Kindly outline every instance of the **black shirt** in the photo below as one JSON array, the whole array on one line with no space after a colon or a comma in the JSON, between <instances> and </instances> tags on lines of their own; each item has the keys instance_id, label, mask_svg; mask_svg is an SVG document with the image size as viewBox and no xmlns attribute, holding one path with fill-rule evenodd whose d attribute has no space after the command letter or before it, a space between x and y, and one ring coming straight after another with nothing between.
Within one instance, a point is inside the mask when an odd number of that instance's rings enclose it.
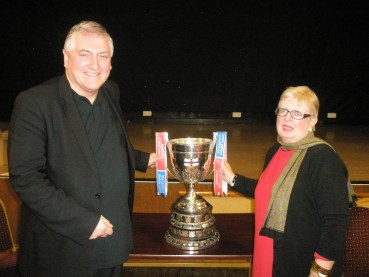
<instances>
[{"instance_id":1,"label":"black shirt","mask_svg":"<svg viewBox=\"0 0 369 277\"><path fill-rule=\"evenodd\" d=\"M129 251L133 246L132 232L128 202L129 185L128 162L125 138L117 117L109 103L104 90L100 89L96 99L92 105L87 98L75 94L75 100L87 133L99 172L102 190L101 199L101 214L113 224L113 235L103 238L96 239L95 262L95 268L106 268L115 266L120 264L127 260Z\"/></svg>"}]
</instances>

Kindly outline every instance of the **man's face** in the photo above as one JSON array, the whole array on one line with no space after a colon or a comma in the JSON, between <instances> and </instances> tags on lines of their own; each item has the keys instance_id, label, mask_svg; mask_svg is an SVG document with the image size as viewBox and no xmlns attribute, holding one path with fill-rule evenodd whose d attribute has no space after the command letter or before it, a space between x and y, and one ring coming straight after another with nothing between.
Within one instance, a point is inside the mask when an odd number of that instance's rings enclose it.
<instances>
[{"instance_id":1,"label":"man's face","mask_svg":"<svg viewBox=\"0 0 369 277\"><path fill-rule=\"evenodd\" d=\"M72 50L68 51L63 50L64 60L64 66L66 70L66 75L70 84L72 89L80 95L84 96L93 102L97 94L99 89L105 82L108 78L112 69L111 62L111 53L109 41L109 38L103 35L95 33L85 33L81 34L77 34L74 38L73 44L74 46Z\"/></svg>"}]
</instances>

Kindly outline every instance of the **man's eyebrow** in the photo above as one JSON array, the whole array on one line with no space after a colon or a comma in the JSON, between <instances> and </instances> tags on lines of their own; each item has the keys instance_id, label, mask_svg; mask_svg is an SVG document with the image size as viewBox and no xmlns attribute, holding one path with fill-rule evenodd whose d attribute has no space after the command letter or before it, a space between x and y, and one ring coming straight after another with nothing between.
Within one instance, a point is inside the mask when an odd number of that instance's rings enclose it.
<instances>
[{"instance_id":1,"label":"man's eyebrow","mask_svg":"<svg viewBox=\"0 0 369 277\"><path fill-rule=\"evenodd\" d=\"M86 49L81 49L77 52L83 52L92 53L94 52ZM100 55L101 54L109 54L109 50L100 52L96 53Z\"/></svg>"}]
</instances>

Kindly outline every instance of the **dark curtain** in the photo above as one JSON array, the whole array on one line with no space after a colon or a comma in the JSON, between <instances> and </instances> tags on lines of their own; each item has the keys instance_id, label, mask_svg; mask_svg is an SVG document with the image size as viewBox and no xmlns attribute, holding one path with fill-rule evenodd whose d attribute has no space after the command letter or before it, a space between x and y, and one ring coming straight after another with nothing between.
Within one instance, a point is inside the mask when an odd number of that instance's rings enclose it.
<instances>
[{"instance_id":1,"label":"dark curtain","mask_svg":"<svg viewBox=\"0 0 369 277\"><path fill-rule=\"evenodd\" d=\"M0 121L9 119L14 99L18 92L64 72L61 52L66 34L71 26L82 20L95 20L104 25L113 37L115 45L111 78L117 81L122 91L122 104L126 111L183 112L199 112L222 113L236 111L246 113L272 114L280 94L287 86L308 85L317 93L321 101L321 119L329 112L334 112L342 122L366 123L369 116L367 105L368 101L369 59L368 50L369 32L365 1L303 1L198 0L78 1L47 1L34 3L16 0L4 2L0 14L2 43L1 62Z\"/></svg>"}]
</instances>

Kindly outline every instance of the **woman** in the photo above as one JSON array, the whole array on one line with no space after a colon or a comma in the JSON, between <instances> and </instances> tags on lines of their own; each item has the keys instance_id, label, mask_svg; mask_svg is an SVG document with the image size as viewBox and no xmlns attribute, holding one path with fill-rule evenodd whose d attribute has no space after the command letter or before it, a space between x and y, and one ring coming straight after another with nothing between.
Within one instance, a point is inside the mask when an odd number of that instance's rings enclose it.
<instances>
[{"instance_id":1,"label":"woman","mask_svg":"<svg viewBox=\"0 0 369 277\"><path fill-rule=\"evenodd\" d=\"M255 198L255 230L253 268L253 277L284 276L334 276L335 272L339 272L340 262L342 258L345 233L349 215L348 182L348 173L346 167L333 148L324 141L314 137L315 126L318 120L319 101L315 93L306 86L288 87L282 94L276 110L276 127L278 135L278 143L270 148L266 156L264 170L258 181L234 173L229 163L224 163L223 178L235 190L249 197Z\"/></svg>"}]
</instances>

